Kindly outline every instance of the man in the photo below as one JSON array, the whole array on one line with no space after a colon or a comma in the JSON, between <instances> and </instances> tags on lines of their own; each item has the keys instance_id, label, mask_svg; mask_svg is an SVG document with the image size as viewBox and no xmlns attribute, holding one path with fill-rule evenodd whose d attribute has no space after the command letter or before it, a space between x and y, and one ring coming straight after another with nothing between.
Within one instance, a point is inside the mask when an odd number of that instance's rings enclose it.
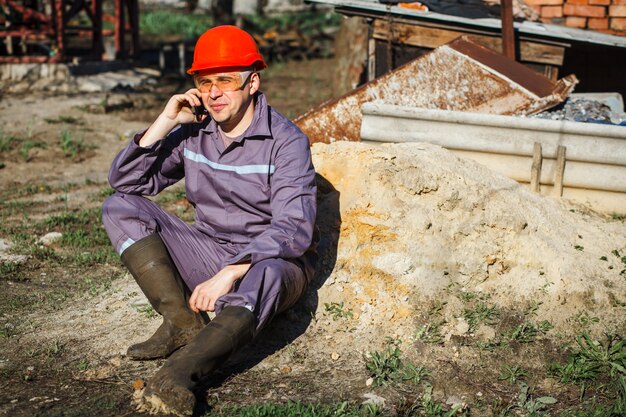
<instances>
[{"instance_id":1,"label":"man","mask_svg":"<svg viewBox=\"0 0 626 417\"><path fill-rule=\"evenodd\" d=\"M253 38L236 26L219 26L206 31L196 43L193 65L187 72L193 76L196 87L171 97L162 112L146 131L137 135L115 158L108 179L117 193L107 199L103 207L103 222L113 244L155 310L163 316L163 323L151 338L127 349L131 359L151 359L171 356L145 387L143 403L165 405L160 410L190 416L196 403L191 390L196 382L213 371L236 350L251 340L275 314L293 305L304 292L314 273L315 247L316 186L308 139L294 124L267 105L266 98L260 91L259 71L267 67ZM142 195L155 195L184 177L187 200L196 208L195 224L190 225L163 210ZM215 318L205 326L206 311L216 313ZM203 105L209 114L200 113Z\"/></svg>"}]
</instances>

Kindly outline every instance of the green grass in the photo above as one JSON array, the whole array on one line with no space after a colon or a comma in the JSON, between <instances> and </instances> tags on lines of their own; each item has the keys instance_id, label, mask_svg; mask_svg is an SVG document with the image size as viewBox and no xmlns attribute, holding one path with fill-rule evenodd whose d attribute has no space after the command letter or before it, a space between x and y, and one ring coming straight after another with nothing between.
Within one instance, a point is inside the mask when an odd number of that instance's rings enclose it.
<instances>
[{"instance_id":1,"label":"green grass","mask_svg":"<svg viewBox=\"0 0 626 417\"><path fill-rule=\"evenodd\" d=\"M331 315L333 322L341 318L353 318L353 313L350 309L346 310L344 307L344 302L336 303L338 302L333 302L329 303L324 303L325 311Z\"/></svg>"},{"instance_id":2,"label":"green grass","mask_svg":"<svg viewBox=\"0 0 626 417\"><path fill-rule=\"evenodd\" d=\"M388 338L386 342L387 347L381 351L375 351L370 353L365 365L367 370L372 378L373 384L376 386L386 385L395 382L410 382L416 385L428 376L429 372L426 368L409 363L401 358L401 352L400 347L401 341Z\"/></svg>"},{"instance_id":3,"label":"green grass","mask_svg":"<svg viewBox=\"0 0 626 417\"><path fill-rule=\"evenodd\" d=\"M306 404L299 402L290 402L283 404L261 404L249 406L238 406L226 407L219 411L213 411L204 415L204 417L312 417L370 417L381 416L382 412L376 406L369 404L360 405L343 402L339 404L332 405L318 404Z\"/></svg>"},{"instance_id":4,"label":"green grass","mask_svg":"<svg viewBox=\"0 0 626 417\"><path fill-rule=\"evenodd\" d=\"M6 133L2 130L0 130L0 153L6 153L12 150L17 147L17 145L23 140L15 136Z\"/></svg>"},{"instance_id":5,"label":"green grass","mask_svg":"<svg viewBox=\"0 0 626 417\"><path fill-rule=\"evenodd\" d=\"M80 125L84 125L84 121L82 119L71 116L67 116L61 115L56 118L48 118L44 119L47 123L52 124L67 124Z\"/></svg>"},{"instance_id":6,"label":"green grass","mask_svg":"<svg viewBox=\"0 0 626 417\"><path fill-rule=\"evenodd\" d=\"M517 380L527 376L526 371L522 368L516 365L504 365L501 370L500 377L497 379L501 380L506 381L510 384L514 384Z\"/></svg>"},{"instance_id":7,"label":"green grass","mask_svg":"<svg viewBox=\"0 0 626 417\"><path fill-rule=\"evenodd\" d=\"M158 37L165 36L181 36L185 40L191 40L196 38L207 30L212 26L212 17L208 14L189 14L170 11L142 11L140 18L140 28L142 35L154 36Z\"/></svg>"},{"instance_id":8,"label":"green grass","mask_svg":"<svg viewBox=\"0 0 626 417\"><path fill-rule=\"evenodd\" d=\"M304 35L311 36L319 33L321 29L332 27L338 27L341 21L341 17L339 14L325 11L313 10L304 10L304 11L289 13L284 13L280 15L268 16L256 15L248 17L249 21L258 33L273 30L284 33L290 30L295 30Z\"/></svg>"},{"instance_id":9,"label":"green grass","mask_svg":"<svg viewBox=\"0 0 626 417\"><path fill-rule=\"evenodd\" d=\"M30 150L34 148L38 148L43 149L47 148L47 144L40 141L26 140L21 143L20 152L19 150L20 155L25 162L30 161Z\"/></svg>"},{"instance_id":10,"label":"green grass","mask_svg":"<svg viewBox=\"0 0 626 417\"><path fill-rule=\"evenodd\" d=\"M82 139L78 139L73 135L71 131L64 129L61 133L59 140L59 144L60 148L66 157L74 158L87 149L88 147L83 141Z\"/></svg>"},{"instance_id":11,"label":"green grass","mask_svg":"<svg viewBox=\"0 0 626 417\"><path fill-rule=\"evenodd\" d=\"M488 325L492 325L498 323L499 312L497 306L490 306L481 301L476 304L474 308L466 308L463 312L463 316L469 325L469 331L472 332L476 330L479 325L483 324Z\"/></svg>"}]
</instances>

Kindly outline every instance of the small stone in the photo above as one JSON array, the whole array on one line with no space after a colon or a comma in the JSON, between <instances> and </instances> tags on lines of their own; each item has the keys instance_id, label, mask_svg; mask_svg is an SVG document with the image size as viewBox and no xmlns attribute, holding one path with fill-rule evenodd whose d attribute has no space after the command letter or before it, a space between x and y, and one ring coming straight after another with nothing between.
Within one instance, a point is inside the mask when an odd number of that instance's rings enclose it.
<instances>
[{"instance_id":1,"label":"small stone","mask_svg":"<svg viewBox=\"0 0 626 417\"><path fill-rule=\"evenodd\" d=\"M291 373L292 369L288 366L284 366L280 368L280 369L281 374L287 374Z\"/></svg>"},{"instance_id":2,"label":"small stone","mask_svg":"<svg viewBox=\"0 0 626 417\"><path fill-rule=\"evenodd\" d=\"M370 377L370 378L367 379L365 384L367 385L365 386L369 386L368 387L373 385L374 379Z\"/></svg>"},{"instance_id":3,"label":"small stone","mask_svg":"<svg viewBox=\"0 0 626 417\"><path fill-rule=\"evenodd\" d=\"M368 393L363 395L363 396L368 399L366 400L361 404L372 404L377 406L384 407L385 402L385 398L384 398L372 393Z\"/></svg>"},{"instance_id":4,"label":"small stone","mask_svg":"<svg viewBox=\"0 0 626 417\"><path fill-rule=\"evenodd\" d=\"M45 235L39 239L38 243L39 243L44 246L49 246L51 245L62 238L62 233L58 232L50 232Z\"/></svg>"},{"instance_id":5,"label":"small stone","mask_svg":"<svg viewBox=\"0 0 626 417\"><path fill-rule=\"evenodd\" d=\"M340 356L337 352L332 352L331 355L331 359L334 360L338 360Z\"/></svg>"}]
</instances>

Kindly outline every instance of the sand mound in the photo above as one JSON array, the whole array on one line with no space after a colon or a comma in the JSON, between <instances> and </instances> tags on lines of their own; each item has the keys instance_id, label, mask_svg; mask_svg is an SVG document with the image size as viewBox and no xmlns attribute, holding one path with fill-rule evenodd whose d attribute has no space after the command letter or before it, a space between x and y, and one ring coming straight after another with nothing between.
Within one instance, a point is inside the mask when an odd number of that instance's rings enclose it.
<instances>
[{"instance_id":1,"label":"sand mound","mask_svg":"<svg viewBox=\"0 0 626 417\"><path fill-rule=\"evenodd\" d=\"M324 302L344 303L344 310L352 310L357 318L354 338L380 340L380 335L406 337L414 336L419 309L423 310L429 300L446 299L444 313L450 323L462 314L458 298L448 297L452 290L478 294L501 308L519 309L541 303L536 311L538 316L549 321L563 334L579 330L570 326L572 320L582 313L599 317L598 330L624 330L623 307L626 300L626 266L620 258L626 254L626 227L623 222L603 218L562 201L539 196L522 186L471 161L458 158L446 150L429 144L370 145L344 142L329 145L317 144L312 148L317 172L336 188L337 194L322 188L321 219L337 217L328 211L338 205L341 216L334 269L319 291L320 306L317 313L324 312ZM331 225L322 223L326 247L333 245L328 240L337 239ZM323 265L333 264L335 253L326 250Z\"/></svg>"}]
</instances>

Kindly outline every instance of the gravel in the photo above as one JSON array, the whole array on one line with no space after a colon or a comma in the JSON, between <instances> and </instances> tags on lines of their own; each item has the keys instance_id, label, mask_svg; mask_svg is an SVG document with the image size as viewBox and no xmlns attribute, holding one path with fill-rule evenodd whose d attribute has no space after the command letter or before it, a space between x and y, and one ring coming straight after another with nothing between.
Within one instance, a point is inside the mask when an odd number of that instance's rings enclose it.
<instances>
[{"instance_id":1,"label":"gravel","mask_svg":"<svg viewBox=\"0 0 626 417\"><path fill-rule=\"evenodd\" d=\"M601 102L593 100L578 98L569 98L564 104L555 110L540 113L531 117L544 119L574 121L579 122L617 124L615 125L626 124L626 113L619 113L615 112L608 106Z\"/></svg>"}]
</instances>

